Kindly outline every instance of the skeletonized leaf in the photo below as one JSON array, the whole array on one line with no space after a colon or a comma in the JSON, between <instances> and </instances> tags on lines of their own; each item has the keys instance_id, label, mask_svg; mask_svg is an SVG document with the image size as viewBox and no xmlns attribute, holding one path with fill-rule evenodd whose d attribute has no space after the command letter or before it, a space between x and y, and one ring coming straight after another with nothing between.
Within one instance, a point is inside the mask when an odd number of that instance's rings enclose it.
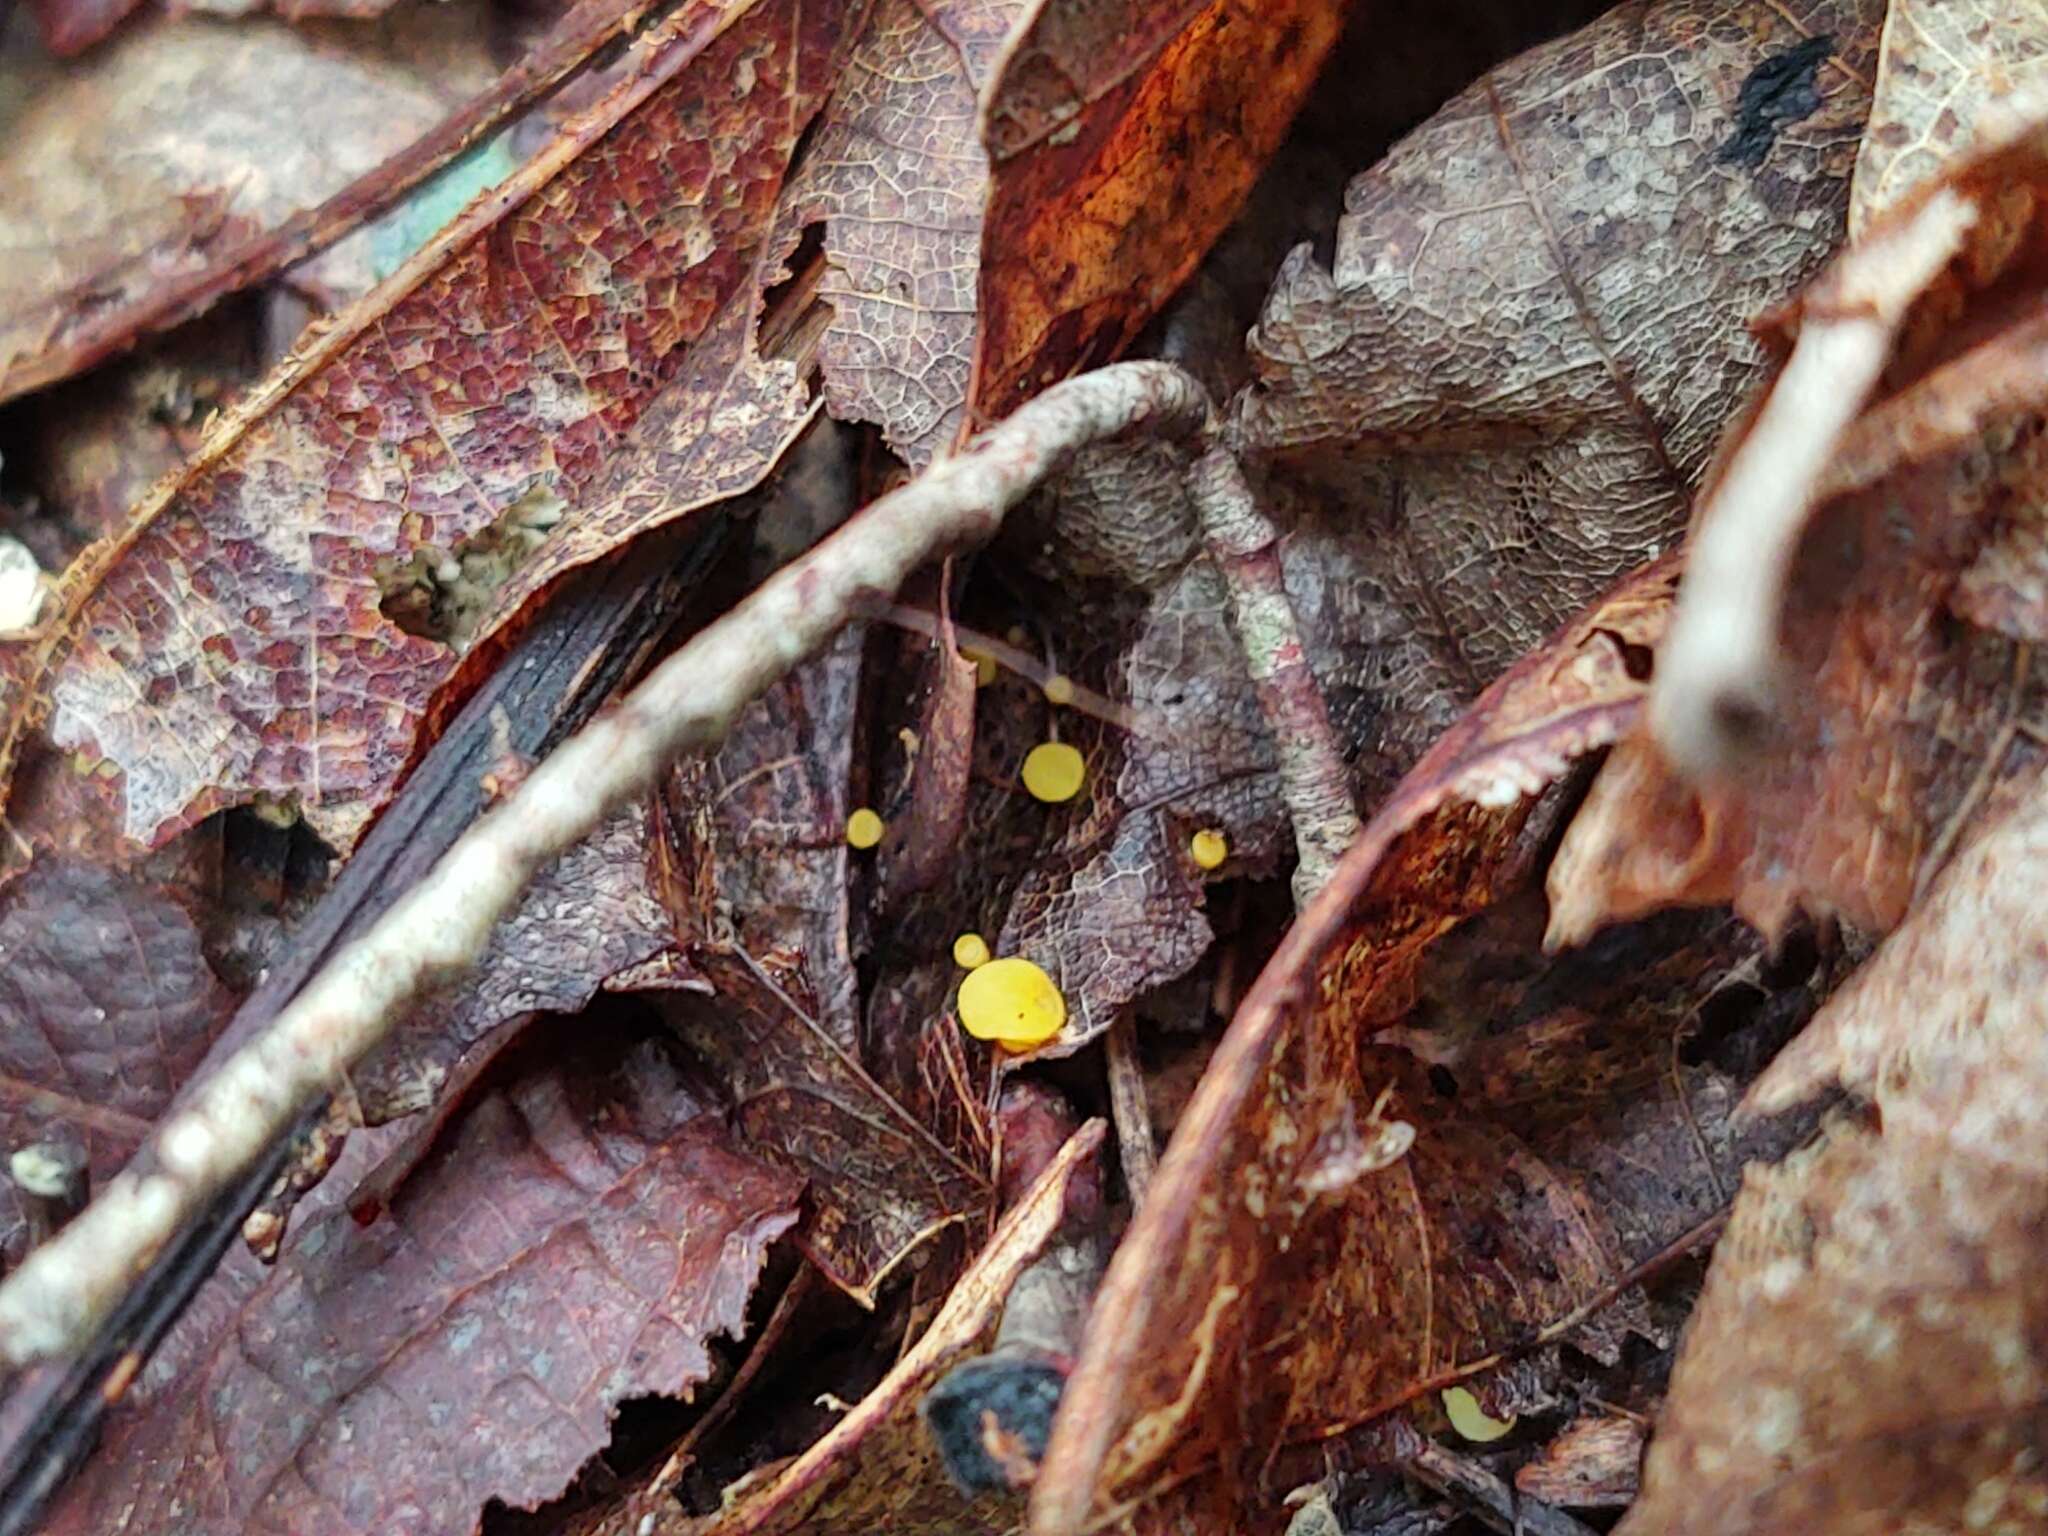
<instances>
[{"instance_id":1,"label":"skeletonized leaf","mask_svg":"<svg viewBox=\"0 0 2048 1536\"><path fill-rule=\"evenodd\" d=\"M1880 1L1635 0L1577 33L1514 59L1448 105L1348 188L1331 270L1300 248L1284 264L1251 342L1255 381L1237 411L1248 445L1319 480L1376 486L1371 514L1385 526L1380 598L1405 614L1451 673L1486 681L1676 533L1722 423L1756 378L1761 353L1742 328L1751 315L1793 292L1839 239L1857 135L1867 110Z\"/></svg>"},{"instance_id":2,"label":"skeletonized leaf","mask_svg":"<svg viewBox=\"0 0 2048 1536\"><path fill-rule=\"evenodd\" d=\"M1930 178L1969 146L1977 120L1987 103L2012 91L2037 90L2048 83L2048 7L2039 0L1891 0L1885 25L1870 118L1859 154L1851 197L1850 234L1861 235L1872 216Z\"/></svg>"}]
</instances>

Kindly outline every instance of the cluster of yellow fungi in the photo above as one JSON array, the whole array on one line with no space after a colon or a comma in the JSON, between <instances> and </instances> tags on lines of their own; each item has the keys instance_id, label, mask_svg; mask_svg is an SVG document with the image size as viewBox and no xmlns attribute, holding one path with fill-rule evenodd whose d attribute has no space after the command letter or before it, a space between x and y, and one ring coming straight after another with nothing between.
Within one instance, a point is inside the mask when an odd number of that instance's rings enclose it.
<instances>
[{"instance_id":1,"label":"cluster of yellow fungi","mask_svg":"<svg viewBox=\"0 0 2048 1536\"><path fill-rule=\"evenodd\" d=\"M952 949L953 960L968 974L959 988L957 1004L961 1024L969 1034L1015 1052L1032 1049L1055 1037L1065 1025L1068 1007L1059 988L1041 967L1019 956L993 958L985 938L970 931L957 936ZM1037 744L1025 757L1020 774L1026 792L1048 805L1068 802L1078 795L1086 782L1086 762L1078 748L1054 738ZM1192 834L1187 855L1199 870L1212 871L1223 865L1231 852L1224 832L1207 827ZM864 806L851 813L845 826L845 841L857 851L878 847L887 829L880 814ZM1053 706L1069 706L1077 696L1074 682L1065 675L1054 672L1042 685L1043 694ZM975 665L977 686L988 686L996 677L996 657L969 648L961 653ZM1022 644L1021 632L1012 631L1011 644Z\"/></svg>"}]
</instances>

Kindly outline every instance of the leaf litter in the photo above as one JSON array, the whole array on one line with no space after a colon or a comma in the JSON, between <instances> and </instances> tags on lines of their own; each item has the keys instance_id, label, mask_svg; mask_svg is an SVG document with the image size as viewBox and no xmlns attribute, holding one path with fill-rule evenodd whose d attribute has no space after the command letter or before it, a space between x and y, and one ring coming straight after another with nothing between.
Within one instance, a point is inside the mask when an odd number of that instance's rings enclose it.
<instances>
[{"instance_id":1,"label":"leaf litter","mask_svg":"<svg viewBox=\"0 0 2048 1536\"><path fill-rule=\"evenodd\" d=\"M2026 77L2039 28L1901 1L1716 7L1631 3L1494 70L1349 184L1333 244L1287 255L1239 356L1228 241L1140 347L1179 348L1229 399L1224 428L1289 526L1283 569L1369 828L1330 889L1295 922L1273 898L1290 830L1218 572L1196 546L1175 449L1125 444L1091 453L995 550L917 590L931 637L861 629L755 707L723 749L578 851L503 932L483 989L435 1004L347 1092L373 1115L431 1106L429 1129L360 1149L296 1220L272 1272L236 1258L109 1432L174 1469L137 1503L119 1474L81 1479L58 1519L205 1520L207 1529L414 1515L453 1530L559 1495L604 1444L619 1400L724 1382L704 1335L744 1335L755 1277L814 1267L867 1312L842 1326L859 1402L786 1465L711 1443L693 1517L669 1481L575 1486L593 1532L617 1512L662 1529L1009 1528L1166 1532L1389 1517L1443 1529L1478 1457L1549 1506L1633 1507L1623 1529L1855 1528L1884 1512L2023 1523L2039 1512L2022 1235L2039 1222L2026 1166L2025 862L2035 827L2038 546L2030 509L2036 141L1976 102ZM141 512L59 581L56 619L11 658L18 871L0 898L32 967L8 1008L62 1048L9 1067L19 1136L91 1131L98 1168L132 1147L232 1006L204 925L217 816L282 806L345 857L451 713L574 571L668 519L788 502L768 479L819 415L865 424L854 470L810 509L825 523L1046 383L1133 344L1249 194L1336 32L1334 8L1214 4L793 10L764 0L653 17L596 103L361 306L309 335ZM1661 755L1674 546L1696 490L1702 531L1780 373L1894 231L1944 196L1972 210L1955 258L1896 305L1881 382L1815 471L1783 583L1757 582L1784 681L1736 779L1688 780ZM1131 1010L1166 1160L1135 1210L1109 1185L1117 1249L1045 1445L981 1424L1010 1491L972 1498L941 1472L917 1406L1043 1262L1096 1126L997 1224L1001 1084L1017 1075L1103 1105L1091 1043ZM960 934L1045 967L1069 1021L1036 1057L962 1040L952 1005ZM225 1480L201 1438L335 1348L289 1319L362 1304L368 1277L409 1300L371 1320L383 1359L348 1358ZM733 1225L714 1283L556 1257L631 1229L673 1260L713 1198ZM475 1330L436 1306L471 1231L493 1231L517 1297ZM117 912L152 959L151 1012L108 1007L112 1056L87 1027ZM462 1354L488 1339L473 1400L497 1442L455 1451L430 1432ZM636 1022L551 1058L509 1042L535 1009ZM831 1373L778 1348L731 1379L746 1409ZM1031 676L960 661L954 617L1042 653ZM1078 794L1034 799L1017 770L1047 740L1079 751ZM423 1414L397 1475L367 1479L359 1441ZM591 1001L600 984L638 990L682 1045L641 1039L642 1002ZM845 818L864 799L885 812L879 849L849 849ZM174 638L203 598L234 657ZM717 113L741 153L687 166ZM1842 1361L1867 1357L1882 1386L1848 1398ZM80 946L38 931L47 910L79 912ZM165 740L216 754L157 779ZM259 640L269 693L232 687ZM1798 296L1853 221L1862 240ZM529 1291L561 1283L567 1334ZM563 1350L587 1367L549 1397ZM1657 1422L1639 1498L1632 1458Z\"/></svg>"}]
</instances>

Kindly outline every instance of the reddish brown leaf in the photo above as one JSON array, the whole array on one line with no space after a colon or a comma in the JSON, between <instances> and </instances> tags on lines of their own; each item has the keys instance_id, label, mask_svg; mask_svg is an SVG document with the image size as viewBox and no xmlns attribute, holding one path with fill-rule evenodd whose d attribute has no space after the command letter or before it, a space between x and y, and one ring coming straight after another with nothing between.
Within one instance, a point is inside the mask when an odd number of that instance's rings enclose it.
<instances>
[{"instance_id":1,"label":"reddish brown leaf","mask_svg":"<svg viewBox=\"0 0 2048 1536\"><path fill-rule=\"evenodd\" d=\"M1639 1487L1639 1469L1648 1430L1643 1420L1615 1415L1599 1415L1578 1420L1547 1444L1535 1458L1517 1470L1514 1483L1519 1492L1549 1504L1585 1508L1623 1507L1634 1501Z\"/></svg>"},{"instance_id":2,"label":"reddish brown leaf","mask_svg":"<svg viewBox=\"0 0 2048 1536\"><path fill-rule=\"evenodd\" d=\"M1280 141L1340 30L1343 0L1040 0L1028 23L1012 40L980 107L994 170L983 243L982 331L975 363L974 408L978 421L998 420L1049 382L1114 358L1183 282L1236 213L1258 172Z\"/></svg>"},{"instance_id":3,"label":"reddish brown leaf","mask_svg":"<svg viewBox=\"0 0 2048 1536\"><path fill-rule=\"evenodd\" d=\"M1643 1494L1621 1529L1684 1536L1760 1531L2038 1530L2048 1501L2038 1449L2048 1431L2048 1273L2038 1260L2048 1194L2039 1105L2047 1084L2038 880L2048 854L2048 808L2036 778L2025 803L1966 850L1915 912L1751 1092L1754 1104L1770 1109L1842 1086L1873 1107L1832 1116L1819 1143L1748 1177L1696 1308L1647 1464Z\"/></svg>"},{"instance_id":4,"label":"reddish brown leaf","mask_svg":"<svg viewBox=\"0 0 2048 1536\"><path fill-rule=\"evenodd\" d=\"M384 1216L365 1229L335 1209L296 1232L277 1268L258 1279L239 1263L240 1300L203 1344L188 1343L175 1378L154 1382L111 1429L92 1478L74 1484L49 1521L52 1533L146 1533L472 1531L487 1501L528 1507L556 1494L607 1438L610 1415L624 1397L655 1392L685 1395L710 1373L709 1336L737 1334L767 1246L794 1221L797 1183L733 1150L716 1115L657 1047L563 1049L561 1045L473 1105Z\"/></svg>"},{"instance_id":5,"label":"reddish brown leaf","mask_svg":"<svg viewBox=\"0 0 2048 1536\"><path fill-rule=\"evenodd\" d=\"M1643 688L1628 661L1659 627L1673 578L1668 566L1643 573L1505 677L1402 783L1332 885L1285 941L1226 1036L1110 1269L1034 1498L1034 1531L1078 1530L1092 1503L1137 1500L1220 1461L1250 1480L1243 1496L1258 1508L1258 1470L1288 1441L1332 1435L1499 1360L1503 1351L1579 1329L1582 1348L1610 1350L1627 1309L1602 1318L1638 1267L1695 1238L1731 1188L1741 1155L1726 1122L1737 1085L1710 1063L1679 1070L1675 1044L1695 1018L1704 978L1746 975L1756 945L1727 922L1628 930L1612 952L1580 961L1541 959L1536 879L1545 823L1539 797L1571 764L1627 724ZM1368 1041L1388 1029L1450 1073L1456 1096L1406 1052Z\"/></svg>"},{"instance_id":6,"label":"reddish brown leaf","mask_svg":"<svg viewBox=\"0 0 2048 1536\"><path fill-rule=\"evenodd\" d=\"M88 1153L91 1176L108 1178L124 1164L228 1018L234 1000L207 965L193 920L179 903L133 876L116 874L78 860L54 855L41 859L0 898L0 1151L8 1152L48 1136L74 1140ZM0 1179L0 1239L10 1260L19 1258L23 1237L14 1184Z\"/></svg>"},{"instance_id":7,"label":"reddish brown leaf","mask_svg":"<svg viewBox=\"0 0 2048 1536\"><path fill-rule=\"evenodd\" d=\"M35 16L45 45L52 54L62 58L81 52L110 34L135 8L140 0L33 0L29 8Z\"/></svg>"},{"instance_id":8,"label":"reddish brown leaf","mask_svg":"<svg viewBox=\"0 0 2048 1536\"><path fill-rule=\"evenodd\" d=\"M705 449L707 400L688 385L669 390L607 492L597 482L660 386L716 368L721 345L749 354L762 253L790 149L830 83L847 16L839 6L734 5L697 0L642 38L628 79L490 197L475 203L386 286L310 345L223 423L182 476L141 508L134 526L76 571L52 629L17 665L7 738L18 747L34 689L51 689L55 740L116 765L125 831L137 842L157 841L212 809L262 793L295 799L321 833L346 847L409 758L421 713L456 659L448 646L403 632L378 610L383 586L430 552L437 561L491 527L545 529L563 503L588 509L557 532L534 580L605 549L619 516L640 527L649 509L617 505L651 459L666 473L658 511L677 509L667 485L687 482L719 495L763 473L807 408L793 369L756 364L747 377L770 393L755 414L772 418L765 440L733 424Z\"/></svg>"}]
</instances>

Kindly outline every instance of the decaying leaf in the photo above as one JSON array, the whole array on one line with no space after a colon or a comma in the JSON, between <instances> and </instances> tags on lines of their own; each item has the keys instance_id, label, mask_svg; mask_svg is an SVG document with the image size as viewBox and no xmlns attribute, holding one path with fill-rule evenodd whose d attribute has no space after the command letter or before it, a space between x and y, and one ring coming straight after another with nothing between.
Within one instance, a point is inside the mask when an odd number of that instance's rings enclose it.
<instances>
[{"instance_id":1,"label":"decaying leaf","mask_svg":"<svg viewBox=\"0 0 2048 1536\"><path fill-rule=\"evenodd\" d=\"M1858 157L1850 207L1850 235L1858 238L1876 213L1897 202L1968 148L1981 113L1990 102L2013 91L2037 91L2048 82L2048 7L2035 0L1891 0L1887 13L1870 116Z\"/></svg>"},{"instance_id":2,"label":"decaying leaf","mask_svg":"<svg viewBox=\"0 0 2048 1536\"><path fill-rule=\"evenodd\" d=\"M1549 1504L1582 1508L1624 1507L1634 1501L1639 1488L1639 1469L1649 1428L1641 1419L1614 1414L1601 1414L1577 1420L1544 1447L1537 1457L1517 1470L1514 1483L1519 1492Z\"/></svg>"},{"instance_id":3,"label":"decaying leaf","mask_svg":"<svg viewBox=\"0 0 2048 1536\"><path fill-rule=\"evenodd\" d=\"M71 1141L87 1153L90 1176L107 1179L126 1162L229 1017L233 998L209 967L192 917L177 901L135 876L112 873L82 860L49 855L0 895L0 1111L0 1148L8 1152L47 1138ZM24 1240L14 1184L0 1179L0 1239L10 1260L18 1260Z\"/></svg>"},{"instance_id":4,"label":"decaying leaf","mask_svg":"<svg viewBox=\"0 0 2048 1536\"><path fill-rule=\"evenodd\" d=\"M97 56L29 86L26 62L10 59L1 67L17 72L0 90L23 92L0 150L0 249L8 253L0 284L0 399L55 379L43 360L196 271L388 161L494 76L477 11L463 7L422 22L329 40L269 20L161 19L134 28ZM327 105L318 115L304 109L314 99Z\"/></svg>"},{"instance_id":5,"label":"decaying leaf","mask_svg":"<svg viewBox=\"0 0 2048 1536\"><path fill-rule=\"evenodd\" d=\"M1879 930L1893 926L1963 833L2039 756L2030 727L2043 688L2036 642L2048 636L2040 567L2041 360L2048 336L2038 315L2039 197L2048 168L2039 126L2007 124L2003 144L1966 160L1873 226L1779 322L1799 348L1757 411L1737 423L1702 500L1697 540L1714 548L1693 561L1686 598L1659 664L1653 731L1615 754L1553 868L1559 942L1589 932L1604 917L1676 902L1725 901L1772 933L1801 908ZM1884 295L1867 375L1877 386L1867 404L1820 359L1847 295ZM1675 774L1670 753L1688 757L1698 772Z\"/></svg>"},{"instance_id":6,"label":"decaying leaf","mask_svg":"<svg viewBox=\"0 0 2048 1536\"><path fill-rule=\"evenodd\" d=\"M1050 382L1117 356L1185 279L1236 212L1266 158L1278 144L1339 32L1344 0L1042 0L1015 35L980 109L995 174L984 241L983 326L975 363L974 410L980 423L999 419Z\"/></svg>"},{"instance_id":7,"label":"decaying leaf","mask_svg":"<svg viewBox=\"0 0 2048 1536\"><path fill-rule=\"evenodd\" d=\"M1238 413L1246 444L1297 468L1369 508L1387 553L1372 596L1406 620L1470 695L1629 568L1659 552L1676 533L1721 425L1758 375L1759 351L1741 329L1753 313L1790 295L1838 240L1883 7L1874 0L1806 0L1796 5L1669 0L1622 5L1578 33L1522 55L1455 100L1348 188L1333 267L1326 272L1304 247L1285 262L1251 341L1255 380Z\"/></svg>"},{"instance_id":8,"label":"decaying leaf","mask_svg":"<svg viewBox=\"0 0 2048 1536\"><path fill-rule=\"evenodd\" d=\"M158 1382L111 1427L97 1475L72 1487L49 1521L53 1534L134 1529L203 1533L473 1530L487 1501L527 1507L558 1493L608 1438L610 1415L624 1397L688 1393L710 1373L709 1337L737 1334L767 1247L796 1219L797 1182L733 1149L717 1113L656 1045L561 1043L465 1111L436 1154L367 1229L335 1209L297 1231L274 1271L236 1261L242 1295L173 1379Z\"/></svg>"},{"instance_id":9,"label":"decaying leaf","mask_svg":"<svg viewBox=\"0 0 2048 1536\"><path fill-rule=\"evenodd\" d=\"M1748 1176L1696 1309L1646 1468L1644 1491L1621 1530L1675 1536L1759 1531L2036 1530L2048 1516L2048 1483L2041 1460L2048 1392L2048 1277L2038 1259L2048 1193L2039 1104L2047 1088L2038 886L2048 853L2048 805L2035 778L2022 804L1963 851L1908 919L1750 1092L1751 1107L1766 1111L1842 1086L1868 1107L1835 1113L1818 1143Z\"/></svg>"},{"instance_id":10,"label":"decaying leaf","mask_svg":"<svg viewBox=\"0 0 2048 1536\"><path fill-rule=\"evenodd\" d=\"M448 644L400 630L381 606L418 562L432 571L481 538L553 545L533 581L608 549L620 517L641 526L631 471L653 465L711 499L759 479L810 409L794 369L757 363L745 377L770 392L751 425L730 399L712 464L693 457L720 389L669 388L606 491L596 482L658 390L691 368L710 369L727 333L750 356L765 241L790 150L829 85L848 18L839 7L743 6L692 0L640 39L624 82L228 414L181 476L140 507L129 530L82 559L45 634L15 661L5 738L18 749L40 688L50 691L52 739L113 766L127 836L156 843L209 811L262 793L297 804L328 840L347 846L405 766L422 713L456 660ZM679 509L665 488L657 512Z\"/></svg>"},{"instance_id":11,"label":"decaying leaf","mask_svg":"<svg viewBox=\"0 0 2048 1536\"><path fill-rule=\"evenodd\" d=\"M1555 962L1540 957L1538 881L1548 786L1627 725L1645 688L1635 661L1660 629L1674 574L1668 563L1635 577L1498 683L1398 788L1326 893L1285 940L1221 1045L1105 1281L1033 1503L1034 1531L1080 1530L1092 1505L1118 1507L1222 1462L1250 1481L1237 1497L1259 1507L1258 1470L1288 1442L1332 1436L1536 1343L1575 1331L1582 1348L1612 1350L1629 1308L1608 1312L1639 1268L1698 1238L1732 1188L1744 1152L1727 1123L1742 1080L1680 1054L1706 988L1752 975L1758 948L1724 918L1627 930L1613 951ZM1780 1029L1811 1001L1797 986L1784 1001Z\"/></svg>"},{"instance_id":12,"label":"decaying leaf","mask_svg":"<svg viewBox=\"0 0 2048 1536\"><path fill-rule=\"evenodd\" d=\"M848 935L847 776L863 637L855 629L750 707L717 753L679 767L665 796L666 892L683 954L713 995L673 998L672 1016L691 1048L715 1068L734 1098L736 1127L762 1155L803 1175L810 1189L799 1241L823 1274L870 1307L886 1279L917 1249L987 1205L987 1182L863 1068L857 992Z\"/></svg>"},{"instance_id":13,"label":"decaying leaf","mask_svg":"<svg viewBox=\"0 0 2048 1536\"><path fill-rule=\"evenodd\" d=\"M384 1043L351 1073L351 1085L366 1122L373 1125L442 1102L445 1088L464 1056L506 1022L536 1012L574 1013L590 1002L603 983L670 949L674 926L656 875L646 809L631 806L578 845L531 886L517 908L499 925L467 986L430 1002L406 1018Z\"/></svg>"}]
</instances>

